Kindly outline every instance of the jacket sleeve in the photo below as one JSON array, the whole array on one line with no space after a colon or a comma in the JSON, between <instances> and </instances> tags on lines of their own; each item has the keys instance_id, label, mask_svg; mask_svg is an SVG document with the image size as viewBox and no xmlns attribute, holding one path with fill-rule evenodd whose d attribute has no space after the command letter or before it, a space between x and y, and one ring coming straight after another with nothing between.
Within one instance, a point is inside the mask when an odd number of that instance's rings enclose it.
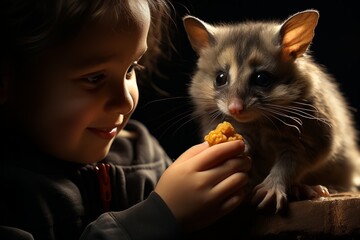
<instances>
[{"instance_id":1,"label":"jacket sleeve","mask_svg":"<svg viewBox=\"0 0 360 240\"><path fill-rule=\"evenodd\" d=\"M129 239L136 240L144 239L148 240L175 239L182 239L183 234L181 229L173 215L161 198L157 193L152 192L147 199L123 211L115 212L110 212L102 214L99 218L88 225L82 235L80 239L85 240L89 239L94 240Z\"/></svg>"}]
</instances>

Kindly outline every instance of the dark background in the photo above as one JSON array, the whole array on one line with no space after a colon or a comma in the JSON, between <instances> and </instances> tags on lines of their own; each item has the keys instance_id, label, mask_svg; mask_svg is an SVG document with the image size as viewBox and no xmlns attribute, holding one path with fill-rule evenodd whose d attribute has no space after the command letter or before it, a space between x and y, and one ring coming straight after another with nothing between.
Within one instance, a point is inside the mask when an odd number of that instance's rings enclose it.
<instances>
[{"instance_id":1,"label":"dark background","mask_svg":"<svg viewBox=\"0 0 360 240\"><path fill-rule=\"evenodd\" d=\"M159 67L165 77L153 77L154 83L161 89L166 91L168 95L163 95L150 88L141 88L139 106L134 114L134 118L142 121L159 141L171 157L175 159L186 149L202 140L202 136L199 136L197 120L190 117L192 109L187 93L188 84L195 67L196 56L189 43L184 30L181 19L188 14L193 15L209 23L242 21L248 19L252 20L261 19L275 19L284 20L294 13L308 9L317 9L320 13L319 23L315 31L315 37L311 46L315 60L326 67L331 74L336 78L344 94L354 111L354 115L357 126L360 126L360 109L359 84L360 80L358 71L360 67L360 42L357 38L360 34L359 17L360 13L355 6L355 1L315 1L311 0L275 1L234 1L226 0L212 1L198 0L176 1L171 1L176 12L174 19L174 26L171 25L173 41L175 48L169 61L161 62Z\"/></svg>"}]
</instances>

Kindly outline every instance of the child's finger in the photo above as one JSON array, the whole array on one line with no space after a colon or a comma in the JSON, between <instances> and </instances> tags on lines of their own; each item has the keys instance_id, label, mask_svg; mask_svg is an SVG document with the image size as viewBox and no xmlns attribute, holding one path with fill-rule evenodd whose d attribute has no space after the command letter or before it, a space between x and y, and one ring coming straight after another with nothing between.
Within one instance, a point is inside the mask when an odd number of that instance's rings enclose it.
<instances>
[{"instance_id":1,"label":"child's finger","mask_svg":"<svg viewBox=\"0 0 360 240\"><path fill-rule=\"evenodd\" d=\"M177 164L187 160L198 154L208 148L209 148L208 144L205 142L203 142L203 143L195 145L190 148L179 156L174 163L174 164L177 163Z\"/></svg>"},{"instance_id":2,"label":"child's finger","mask_svg":"<svg viewBox=\"0 0 360 240\"><path fill-rule=\"evenodd\" d=\"M245 192L243 188L239 189L229 197L225 198L225 199L220 207L221 211L224 215L230 212L240 205L244 200L245 198Z\"/></svg>"},{"instance_id":3,"label":"child's finger","mask_svg":"<svg viewBox=\"0 0 360 240\"><path fill-rule=\"evenodd\" d=\"M232 195L236 192L241 189L243 189L243 187L248 181L248 176L246 173L240 172L235 172L223 180L221 181L211 189L211 194L216 198L227 198Z\"/></svg>"},{"instance_id":4,"label":"child's finger","mask_svg":"<svg viewBox=\"0 0 360 240\"><path fill-rule=\"evenodd\" d=\"M202 171L203 175L204 176L208 179L209 183L213 186L217 185L230 176L237 173L242 172L247 172L250 168L251 164L248 158L239 158L241 157L237 158L229 159L224 162L223 163L216 166L205 171Z\"/></svg>"},{"instance_id":5,"label":"child's finger","mask_svg":"<svg viewBox=\"0 0 360 240\"><path fill-rule=\"evenodd\" d=\"M199 171L203 171L211 168L220 164L226 160L234 157L244 152L245 146L244 142L240 140L236 140L236 141L227 142L218 144L211 147L209 147L205 152L205 149L198 154L192 158L192 163L194 164L194 168L198 170Z\"/></svg>"}]
</instances>

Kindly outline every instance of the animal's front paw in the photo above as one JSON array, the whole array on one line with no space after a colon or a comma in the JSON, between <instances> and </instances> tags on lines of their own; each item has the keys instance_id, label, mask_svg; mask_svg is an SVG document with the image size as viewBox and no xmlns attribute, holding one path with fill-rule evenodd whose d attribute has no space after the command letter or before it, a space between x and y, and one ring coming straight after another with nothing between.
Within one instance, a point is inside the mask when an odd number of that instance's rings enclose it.
<instances>
[{"instance_id":1,"label":"animal's front paw","mask_svg":"<svg viewBox=\"0 0 360 240\"><path fill-rule=\"evenodd\" d=\"M325 186L319 185L312 186L303 184L298 184L291 187L291 195L297 200L312 199L322 197L326 197L330 195L329 192L329 191Z\"/></svg>"},{"instance_id":2,"label":"animal's front paw","mask_svg":"<svg viewBox=\"0 0 360 240\"><path fill-rule=\"evenodd\" d=\"M282 209L287 202L286 187L282 184L273 180L272 177L268 176L261 184L257 185L254 189L254 194L252 199L252 203L257 205L258 209L262 209L275 206L276 208L275 212L277 213L278 211Z\"/></svg>"}]
</instances>

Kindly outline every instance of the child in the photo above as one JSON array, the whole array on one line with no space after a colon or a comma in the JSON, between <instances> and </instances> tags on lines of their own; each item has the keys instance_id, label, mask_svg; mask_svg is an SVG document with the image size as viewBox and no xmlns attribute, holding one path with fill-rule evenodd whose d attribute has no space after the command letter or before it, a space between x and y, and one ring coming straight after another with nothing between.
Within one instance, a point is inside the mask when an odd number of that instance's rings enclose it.
<instances>
[{"instance_id":1,"label":"child","mask_svg":"<svg viewBox=\"0 0 360 240\"><path fill-rule=\"evenodd\" d=\"M205 227L236 208L242 201L250 160L240 156L244 149L243 141L235 141L210 147L205 143L194 146L184 153L173 163L142 124L130 118L138 102L138 91L135 72L145 51L151 53L158 48L153 44L160 41L158 31L162 19L166 19L167 3L162 0L4 0L1 4L0 24L2 32L0 60L0 123L2 142L0 153L0 239L179 239L187 234Z\"/></svg>"}]
</instances>

